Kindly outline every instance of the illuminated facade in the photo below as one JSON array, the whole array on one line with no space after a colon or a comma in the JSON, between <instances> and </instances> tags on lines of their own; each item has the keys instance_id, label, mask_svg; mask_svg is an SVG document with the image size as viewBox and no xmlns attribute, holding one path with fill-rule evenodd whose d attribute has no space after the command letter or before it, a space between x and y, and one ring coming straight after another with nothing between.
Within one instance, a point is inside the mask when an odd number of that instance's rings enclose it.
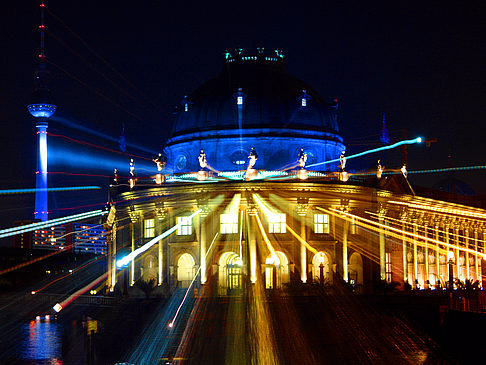
<instances>
[{"instance_id":1,"label":"illuminated facade","mask_svg":"<svg viewBox=\"0 0 486 365\"><path fill-rule=\"evenodd\" d=\"M378 281L407 283L414 289L438 289L447 285L450 269L459 280L482 280L486 211L439 200L416 196L402 173L379 179L375 176L347 176L345 183L335 164L322 165L329 170L309 171L299 168L298 153L303 149L310 164L337 158L345 148L338 133L334 103L327 103L308 85L289 76L284 69L281 51L276 56L227 55L223 73L186 98L165 151L172 169L161 184L135 186L129 190L124 186L112 186L112 212L117 212L108 223L108 287L113 290L118 280L127 280L130 286L138 279L152 280L170 290L191 285L191 281L212 286L219 295L237 293L246 286L260 281L267 289L281 288L293 282L331 282L342 279L361 291L370 291ZM245 171L251 146L259 153L252 176ZM208 171L201 177L197 158L202 148L207 154ZM128 275L116 275L121 269Z\"/></svg>"}]
</instances>

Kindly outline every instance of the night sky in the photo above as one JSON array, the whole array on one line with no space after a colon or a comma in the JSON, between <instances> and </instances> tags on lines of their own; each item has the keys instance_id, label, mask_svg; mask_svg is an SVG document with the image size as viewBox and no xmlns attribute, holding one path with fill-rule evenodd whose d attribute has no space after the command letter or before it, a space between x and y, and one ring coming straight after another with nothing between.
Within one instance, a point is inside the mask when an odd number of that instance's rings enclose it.
<instances>
[{"instance_id":1,"label":"night sky","mask_svg":"<svg viewBox=\"0 0 486 365\"><path fill-rule=\"evenodd\" d=\"M375 6L372 2L251 2L115 1L48 1L46 51L52 74L51 89L59 107L47 132L118 150L117 140L124 124L129 153L152 158L152 153L160 152L171 130L174 106L201 84L219 73L222 67L224 50L240 47L250 54L256 53L256 47L263 46L269 52L278 47L284 51L288 72L310 84L324 96L339 99L339 126L349 154L378 146L383 113L393 141L420 136L439 139L436 144L409 147L409 170L486 164L486 153L484 148L486 112L485 40L486 8L484 2L450 5L421 2L389 2ZM35 123L26 108L33 86L33 73L39 48L39 0L2 3L2 55L0 104L4 113L0 115L2 128L0 189L35 188ZM49 137L49 171L106 175L111 172L110 159L126 162L126 175L129 158L70 141L63 137ZM96 192L66 193L51 196L52 216L75 213L75 206L85 210L106 201L105 190ZM15 219L32 219L33 195L0 196L0 228L9 227ZM59 174L51 177L50 186L96 185L106 187L107 179L98 177L71 177ZM455 173L454 177L468 182L478 194L486 194L484 172ZM448 176L444 174L410 176L411 182L429 187ZM398 153L382 156L386 167L399 167L401 161ZM350 162L349 169L368 168L372 160ZM64 157L57 161L51 154Z\"/></svg>"}]
</instances>

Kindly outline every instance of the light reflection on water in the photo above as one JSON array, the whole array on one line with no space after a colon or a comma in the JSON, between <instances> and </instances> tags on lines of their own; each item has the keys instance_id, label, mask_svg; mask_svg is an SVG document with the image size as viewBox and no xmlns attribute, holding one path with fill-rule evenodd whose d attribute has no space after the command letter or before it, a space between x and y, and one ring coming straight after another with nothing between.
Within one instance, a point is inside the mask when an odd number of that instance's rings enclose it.
<instances>
[{"instance_id":1,"label":"light reflection on water","mask_svg":"<svg viewBox=\"0 0 486 365\"><path fill-rule=\"evenodd\" d=\"M64 364L61 360L62 352L62 326L54 321L45 320L45 321L36 320L31 322L23 327L23 339L21 351L21 357L25 360L40 360L42 364Z\"/></svg>"}]
</instances>

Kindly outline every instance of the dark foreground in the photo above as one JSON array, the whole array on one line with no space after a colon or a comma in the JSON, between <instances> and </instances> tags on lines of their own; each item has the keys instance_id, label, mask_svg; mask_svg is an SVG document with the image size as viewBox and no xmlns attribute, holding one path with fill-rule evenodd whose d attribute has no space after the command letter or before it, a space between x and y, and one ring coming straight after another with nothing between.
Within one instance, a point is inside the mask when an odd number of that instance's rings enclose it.
<instances>
[{"instance_id":1,"label":"dark foreground","mask_svg":"<svg viewBox=\"0 0 486 365\"><path fill-rule=\"evenodd\" d=\"M401 294L367 297L353 294L345 288L335 286L324 288L316 286L309 290L293 292L266 291L257 285L238 295L217 298L200 289L198 297L187 301L173 329L166 327L173 312L177 307L181 297L161 299L122 298L107 305L72 305L55 320L59 335L56 356L47 354L45 359L26 359L21 346L33 334L32 311L1 312L4 323L7 319L10 326L2 328L9 336L2 336L0 364L113 364L126 361L137 364L163 364L170 355L176 364L434 364L477 363L481 356L481 331L486 321L484 314L449 311L441 315L440 308L444 298L431 295ZM88 334L86 321L91 318L97 321L96 332ZM38 303L24 303L22 308L43 307Z\"/></svg>"}]
</instances>

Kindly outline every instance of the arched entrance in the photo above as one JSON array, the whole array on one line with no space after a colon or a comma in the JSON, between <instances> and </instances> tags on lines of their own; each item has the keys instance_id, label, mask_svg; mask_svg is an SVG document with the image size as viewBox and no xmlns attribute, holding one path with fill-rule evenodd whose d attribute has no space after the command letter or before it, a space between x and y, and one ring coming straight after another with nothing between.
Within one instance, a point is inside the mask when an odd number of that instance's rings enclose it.
<instances>
[{"instance_id":1,"label":"arched entrance","mask_svg":"<svg viewBox=\"0 0 486 365\"><path fill-rule=\"evenodd\" d=\"M240 258L236 253L232 252L226 252L221 255L219 262L219 266L218 273L219 271L218 282L218 295L231 295L240 293L243 285L242 280L242 262Z\"/></svg>"},{"instance_id":2,"label":"arched entrance","mask_svg":"<svg viewBox=\"0 0 486 365\"><path fill-rule=\"evenodd\" d=\"M194 259L192 255L188 253L184 253L184 254L180 256L177 262L177 279L180 283L183 288L187 288L193 280L195 273L195 263Z\"/></svg>"},{"instance_id":3,"label":"arched entrance","mask_svg":"<svg viewBox=\"0 0 486 365\"><path fill-rule=\"evenodd\" d=\"M321 251L314 255L312 262L312 280L316 282L320 282L321 278L321 264L322 266L322 274L323 278L322 278L324 282L331 282L332 278L330 272L330 265L331 261L328 255L325 252Z\"/></svg>"},{"instance_id":4,"label":"arched entrance","mask_svg":"<svg viewBox=\"0 0 486 365\"><path fill-rule=\"evenodd\" d=\"M355 252L350 256L349 261L348 269L349 275L349 283L353 285L362 285L363 283L363 265L362 258L360 254L356 252Z\"/></svg>"},{"instance_id":5,"label":"arched entrance","mask_svg":"<svg viewBox=\"0 0 486 365\"><path fill-rule=\"evenodd\" d=\"M270 254L266 259L265 266L265 288L268 289L281 288L283 284L290 282L289 271L289 266L287 256L282 252L276 250L275 255Z\"/></svg>"}]
</instances>

